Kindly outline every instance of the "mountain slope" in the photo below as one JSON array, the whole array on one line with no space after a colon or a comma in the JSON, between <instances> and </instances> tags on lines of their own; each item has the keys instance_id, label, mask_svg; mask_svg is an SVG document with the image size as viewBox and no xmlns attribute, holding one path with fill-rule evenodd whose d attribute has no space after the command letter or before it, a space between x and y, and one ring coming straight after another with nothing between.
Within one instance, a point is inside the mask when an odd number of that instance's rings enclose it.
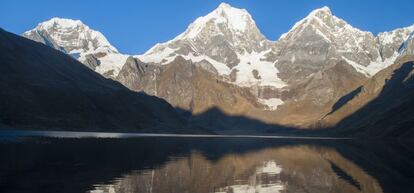
<instances>
[{"instance_id":1,"label":"mountain slope","mask_svg":"<svg viewBox=\"0 0 414 193\"><path fill-rule=\"evenodd\" d=\"M412 109L414 106L414 80L413 76L414 72L414 59L413 55L404 55L397 60L394 64L380 72L366 82L359 88L348 95L349 99L340 105L329 114L321 120L321 124L334 125L338 128L329 132L344 135L355 135L369 137L414 137L414 131L413 127L414 119L414 113Z\"/></svg>"},{"instance_id":2,"label":"mountain slope","mask_svg":"<svg viewBox=\"0 0 414 193\"><path fill-rule=\"evenodd\" d=\"M180 132L179 127L184 127L184 123L172 107L163 100L141 93L132 92L117 82L107 79L89 69L74 59L60 52L38 43L4 31L0 29L0 70L1 74L0 79L0 107L1 111L0 122L3 127L35 129L39 129L98 130L113 131Z\"/></svg>"}]
</instances>

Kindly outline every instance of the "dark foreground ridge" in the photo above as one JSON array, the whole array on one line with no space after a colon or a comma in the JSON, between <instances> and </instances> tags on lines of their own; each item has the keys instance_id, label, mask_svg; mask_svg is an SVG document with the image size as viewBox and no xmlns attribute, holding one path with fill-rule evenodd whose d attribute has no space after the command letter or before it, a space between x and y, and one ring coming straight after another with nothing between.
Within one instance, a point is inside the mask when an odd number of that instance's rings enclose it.
<instances>
[{"instance_id":1,"label":"dark foreground ridge","mask_svg":"<svg viewBox=\"0 0 414 193\"><path fill-rule=\"evenodd\" d=\"M106 130L119 131L127 130L138 131L164 132L169 129L174 129L175 132L190 132L185 130L185 123L175 111L173 107L163 100L143 93L132 92L117 82L105 78L91 70L69 56L42 44L35 42L0 29L0 107L1 111L0 118L0 123L3 127L32 128L48 128L58 130L93 130L102 131Z\"/></svg>"}]
</instances>

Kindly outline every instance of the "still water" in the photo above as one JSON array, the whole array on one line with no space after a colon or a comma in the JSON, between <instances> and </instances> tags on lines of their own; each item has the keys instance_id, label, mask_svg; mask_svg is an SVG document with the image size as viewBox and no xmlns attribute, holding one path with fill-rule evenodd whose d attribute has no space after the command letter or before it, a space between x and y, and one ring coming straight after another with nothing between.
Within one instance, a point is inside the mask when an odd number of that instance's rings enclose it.
<instances>
[{"instance_id":1,"label":"still water","mask_svg":"<svg viewBox=\"0 0 414 193\"><path fill-rule=\"evenodd\" d=\"M343 139L293 139L275 138L191 136L124 135L106 134L79 134L67 136L36 134L25 135L19 134L0 133L0 192L7 193L33 192L46 193L72 192L107 193L127 192L146 193L211 193L215 192L226 193L283 193L287 192L308 193L352 193L356 192L379 193L414 193L414 145L409 143L376 141L371 142Z\"/></svg>"}]
</instances>

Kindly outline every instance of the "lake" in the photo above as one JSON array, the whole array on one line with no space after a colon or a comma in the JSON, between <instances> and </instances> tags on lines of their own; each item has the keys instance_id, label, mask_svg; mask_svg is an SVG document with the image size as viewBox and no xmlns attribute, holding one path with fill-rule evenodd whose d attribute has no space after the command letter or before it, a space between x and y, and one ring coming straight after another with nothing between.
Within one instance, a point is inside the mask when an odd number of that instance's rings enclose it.
<instances>
[{"instance_id":1,"label":"lake","mask_svg":"<svg viewBox=\"0 0 414 193\"><path fill-rule=\"evenodd\" d=\"M224 193L285 193L289 192L302 193L322 193L326 192L343 193L363 192L372 193L414 193L414 144L391 141L375 141L371 142L348 139L328 139L294 138L255 136L242 137L189 135L175 135L59 132L0 132L0 192L5 193L36 192L42 193L77 192L102 193L134 192L139 193Z\"/></svg>"}]
</instances>

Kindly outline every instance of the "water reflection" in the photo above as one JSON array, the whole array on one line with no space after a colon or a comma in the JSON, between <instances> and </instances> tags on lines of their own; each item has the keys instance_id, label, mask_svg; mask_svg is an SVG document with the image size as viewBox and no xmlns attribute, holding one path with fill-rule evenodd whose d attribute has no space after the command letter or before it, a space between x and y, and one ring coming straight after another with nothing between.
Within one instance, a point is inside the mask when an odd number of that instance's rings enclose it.
<instances>
[{"instance_id":1,"label":"water reflection","mask_svg":"<svg viewBox=\"0 0 414 193\"><path fill-rule=\"evenodd\" d=\"M374 193L409 192L413 190L414 153L408 145L390 144L370 144L358 142L268 139L184 138L159 138L155 137L132 139L61 139L30 137L11 142L7 141L0 142L0 192L57 192L124 193L128 192L145 193L209 193L213 192L222 193L257 193L298 192L321 193L325 192L346 193L361 192Z\"/></svg>"},{"instance_id":2,"label":"water reflection","mask_svg":"<svg viewBox=\"0 0 414 193\"><path fill-rule=\"evenodd\" d=\"M346 193L357 192L379 193L383 191L376 179L365 173L362 169L346 159L330 148L316 147L303 145L295 147L285 147L269 148L255 152L243 154L230 154L214 161L209 161L199 153L195 152L189 156L170 161L160 167L149 170L131 172L108 184L97 185L91 192L95 193L102 192L138 192L147 193L172 192L176 193L189 192L197 192L202 193L215 192L238 193L251 192L264 193L271 192L275 193L280 192L342 192Z\"/></svg>"}]
</instances>

